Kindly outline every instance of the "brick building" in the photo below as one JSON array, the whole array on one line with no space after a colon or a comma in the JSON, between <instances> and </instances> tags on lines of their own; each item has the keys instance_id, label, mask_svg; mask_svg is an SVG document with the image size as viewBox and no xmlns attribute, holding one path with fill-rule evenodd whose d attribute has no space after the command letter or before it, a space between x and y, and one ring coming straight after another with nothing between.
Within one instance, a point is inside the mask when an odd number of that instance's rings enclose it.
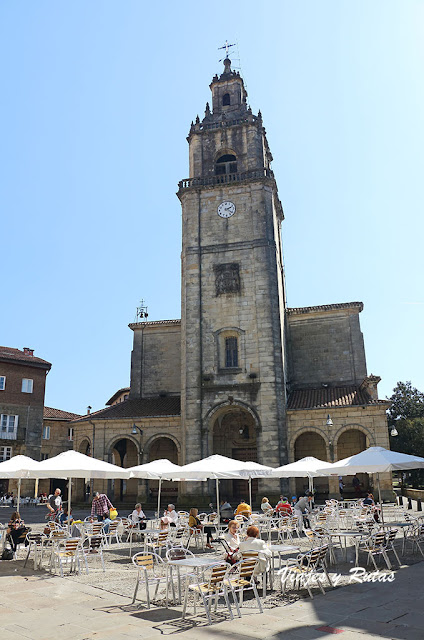
<instances>
[{"instance_id":1,"label":"brick building","mask_svg":"<svg viewBox=\"0 0 424 640\"><path fill-rule=\"evenodd\" d=\"M0 347L0 461L6 460L15 455L23 454L40 461L45 389L46 377L51 367L50 363L34 355L34 350L27 348L21 350L8 347ZM7 481L0 480L0 492L7 489ZM13 488L12 480L9 488Z\"/></svg>"},{"instance_id":2,"label":"brick building","mask_svg":"<svg viewBox=\"0 0 424 640\"><path fill-rule=\"evenodd\" d=\"M358 317L364 305L357 302L298 308L287 308L280 230L284 215L271 165L272 159L260 111L256 116L248 105L244 81L226 58L223 73L211 80L212 108L207 103L203 119L196 117L189 130L189 178L180 181L177 194L182 206L182 247L181 262L182 296L181 319L147 322L144 317L129 326L134 333L129 399L75 422L77 450L94 446L95 455L130 467L130 460L146 461L165 456L181 465L215 453L277 466L310 454L331 462L375 444L389 447L385 401L377 400L378 377L367 374L364 344ZM178 490L195 504L208 497L207 484L185 483ZM274 498L280 491L279 481L263 479L254 483L254 492ZM247 485L244 481L225 481L221 491L234 498L246 496ZM339 493L336 479L318 482L322 497ZM129 492L145 499L149 486L141 482ZM291 480L286 490L301 492L304 484ZM382 492L390 492L390 477L383 479Z\"/></svg>"}]
</instances>

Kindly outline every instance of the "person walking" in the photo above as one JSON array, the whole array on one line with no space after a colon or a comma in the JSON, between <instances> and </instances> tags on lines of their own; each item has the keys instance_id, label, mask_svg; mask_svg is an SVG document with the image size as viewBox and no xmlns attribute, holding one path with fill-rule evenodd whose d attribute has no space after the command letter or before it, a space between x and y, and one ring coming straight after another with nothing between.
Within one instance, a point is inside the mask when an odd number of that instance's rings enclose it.
<instances>
[{"instance_id":1,"label":"person walking","mask_svg":"<svg viewBox=\"0 0 424 640\"><path fill-rule=\"evenodd\" d=\"M308 491L305 496L299 499L294 506L294 515L298 517L298 529L300 533L303 529L304 519L304 512L310 513L312 510L312 505L313 495Z\"/></svg>"}]
</instances>

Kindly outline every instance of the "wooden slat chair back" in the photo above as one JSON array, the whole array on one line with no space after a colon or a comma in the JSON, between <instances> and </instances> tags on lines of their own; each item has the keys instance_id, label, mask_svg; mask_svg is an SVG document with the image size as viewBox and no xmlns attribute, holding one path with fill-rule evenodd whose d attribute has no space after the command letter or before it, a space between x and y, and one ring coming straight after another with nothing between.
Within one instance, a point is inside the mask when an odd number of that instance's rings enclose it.
<instances>
[{"instance_id":1,"label":"wooden slat chair back","mask_svg":"<svg viewBox=\"0 0 424 640\"><path fill-rule=\"evenodd\" d=\"M255 582L254 574L257 563L257 557L243 560L232 566L229 572L228 579L233 592L233 595L239 593L239 607L241 607L243 603L243 595L245 590L252 590L254 594L260 613L264 612L263 611L261 603Z\"/></svg>"},{"instance_id":2,"label":"wooden slat chair back","mask_svg":"<svg viewBox=\"0 0 424 640\"><path fill-rule=\"evenodd\" d=\"M63 566L66 562L70 564L70 571L75 570L80 574L80 556L84 558L87 573L88 573L88 569L82 549L82 543L81 538L68 538L70 539L60 540L57 545L53 546L50 563L50 569L53 570L57 560L59 566L61 577L64 577L63 570Z\"/></svg>"},{"instance_id":3,"label":"wooden slat chair back","mask_svg":"<svg viewBox=\"0 0 424 640\"><path fill-rule=\"evenodd\" d=\"M296 559L287 561L287 566L281 571L285 577L282 586L283 595L285 594L287 583L289 578L294 578L294 587L300 588L303 583L312 599L314 598L311 590L312 580L315 579L318 586L324 595L325 591L320 579L320 575L322 572L322 567L320 566L321 552L321 548L315 548L304 554L299 554Z\"/></svg>"},{"instance_id":4,"label":"wooden slat chair back","mask_svg":"<svg viewBox=\"0 0 424 640\"><path fill-rule=\"evenodd\" d=\"M186 614L189 590L195 594L194 605L194 612L196 615L196 596L200 596L210 625L212 621L210 608L208 605L208 600L215 599L215 612L217 608L219 596L223 596L231 618L234 618L231 608L228 595L228 589L232 590L228 577L230 568L227 563L221 562L211 567L208 580L200 583L198 574L191 576L197 581L190 584L189 580L186 581L186 588L183 608L182 619L185 619ZM241 617L239 609L238 603L233 592L233 597L239 617Z\"/></svg>"},{"instance_id":5,"label":"wooden slat chair back","mask_svg":"<svg viewBox=\"0 0 424 640\"><path fill-rule=\"evenodd\" d=\"M155 553L147 552L141 552L136 554L132 557L132 561L137 570L137 578L132 603L133 605L136 600L137 594L140 582L144 582L146 591L146 595L147 607L150 608L150 598L149 587L152 583L156 585L155 593L153 597L156 598L158 592L159 586L161 582L167 582L167 578L164 570L165 565L161 557Z\"/></svg>"}]
</instances>

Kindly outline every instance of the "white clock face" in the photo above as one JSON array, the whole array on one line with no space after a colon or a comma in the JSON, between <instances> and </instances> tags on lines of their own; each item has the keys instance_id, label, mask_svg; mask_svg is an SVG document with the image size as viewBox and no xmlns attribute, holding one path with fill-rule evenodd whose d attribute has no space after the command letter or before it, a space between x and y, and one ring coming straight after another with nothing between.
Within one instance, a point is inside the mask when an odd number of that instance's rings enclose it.
<instances>
[{"instance_id":1,"label":"white clock face","mask_svg":"<svg viewBox=\"0 0 424 640\"><path fill-rule=\"evenodd\" d=\"M218 210L218 215L223 218L228 218L234 215L236 211L236 208L234 203L230 201L223 201L218 207L217 212Z\"/></svg>"}]
</instances>

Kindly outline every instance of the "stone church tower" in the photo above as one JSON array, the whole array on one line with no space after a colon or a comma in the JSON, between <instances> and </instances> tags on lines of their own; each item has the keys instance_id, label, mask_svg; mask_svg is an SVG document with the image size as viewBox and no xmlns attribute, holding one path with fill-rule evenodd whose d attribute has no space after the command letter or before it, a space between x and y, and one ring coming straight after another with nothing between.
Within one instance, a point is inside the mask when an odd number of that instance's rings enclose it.
<instances>
[{"instance_id":1,"label":"stone church tower","mask_svg":"<svg viewBox=\"0 0 424 640\"><path fill-rule=\"evenodd\" d=\"M190 177L180 182L178 194L182 207L182 279L181 358L182 362L181 401L182 423L185 440L186 463L216 453L277 466L286 462L284 322L285 308L284 275L280 235L283 212L271 166L272 159L260 113L255 116L247 105L247 95L241 75L231 69L229 58L224 61L224 72L211 80L212 111L207 103L204 119L193 122L188 136Z\"/></svg>"},{"instance_id":2,"label":"stone church tower","mask_svg":"<svg viewBox=\"0 0 424 640\"><path fill-rule=\"evenodd\" d=\"M122 402L115 403L113 395L107 408L75 420L75 448L126 467L165 457L180 465L217 453L242 460L250 460L276 467L309 455L331 462L352 455L372 445L389 446L386 413L388 402L378 398L378 376L367 374L364 343L359 318L363 308L362 302L346 302L287 309L281 242L281 223L284 216L271 166L271 156L260 112L255 116L249 108L243 80L225 58L223 73L211 80L212 110L208 104L202 121L197 117L188 134L190 176L179 183L178 195L182 208L182 319L146 321L145 315L129 325L134 334L131 362L131 382ZM181 505L208 504L207 483L165 483L164 497ZM156 496L156 482L132 480L109 487L98 485L116 500L124 498L144 501ZM279 481L264 479L251 483L255 503L264 495L276 500L280 490ZM221 481L221 494L234 501L247 496L247 481ZM338 478L320 478L315 483L319 499L338 496ZM305 478L289 479L290 494L302 495L308 484ZM390 475L380 478L385 497L392 498ZM350 478L345 478L345 496L353 493ZM370 478L364 474L361 478L363 492L369 486Z\"/></svg>"}]
</instances>

